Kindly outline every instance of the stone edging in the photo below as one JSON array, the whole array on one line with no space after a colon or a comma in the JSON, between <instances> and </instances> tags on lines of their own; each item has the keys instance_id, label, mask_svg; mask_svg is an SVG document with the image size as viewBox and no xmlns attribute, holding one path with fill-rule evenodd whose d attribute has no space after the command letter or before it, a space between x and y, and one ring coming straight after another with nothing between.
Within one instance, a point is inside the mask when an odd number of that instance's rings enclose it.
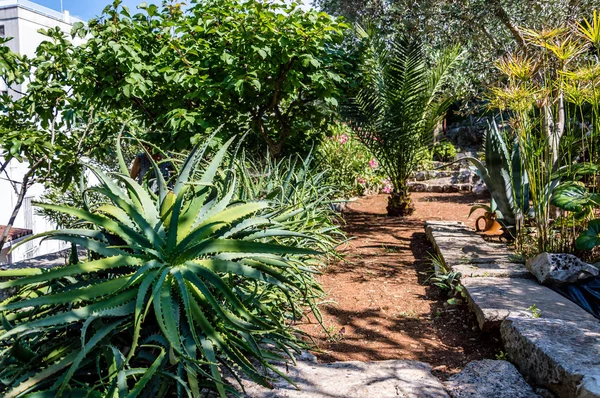
<instances>
[{"instance_id":1,"label":"stone edging","mask_svg":"<svg viewBox=\"0 0 600 398\"><path fill-rule=\"evenodd\" d=\"M426 221L425 226L426 234L440 257L449 269L462 273L461 282L465 289L470 307L475 313L482 331L499 329L509 358L528 379L562 397L600 398L600 322L578 306L552 290L538 283L522 264L511 261L511 252L503 245L488 242L462 223L452 222Z\"/></svg>"}]
</instances>

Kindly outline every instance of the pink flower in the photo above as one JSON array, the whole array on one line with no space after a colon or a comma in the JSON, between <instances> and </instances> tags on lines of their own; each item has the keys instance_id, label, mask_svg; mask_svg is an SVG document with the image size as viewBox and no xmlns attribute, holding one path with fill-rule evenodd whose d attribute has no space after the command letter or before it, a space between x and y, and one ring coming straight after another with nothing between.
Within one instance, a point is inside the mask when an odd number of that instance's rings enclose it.
<instances>
[{"instance_id":1,"label":"pink flower","mask_svg":"<svg viewBox=\"0 0 600 398\"><path fill-rule=\"evenodd\" d=\"M345 144L349 139L349 138L346 134L342 134L338 139L338 142L341 144Z\"/></svg>"},{"instance_id":2,"label":"pink flower","mask_svg":"<svg viewBox=\"0 0 600 398\"><path fill-rule=\"evenodd\" d=\"M357 182L362 185L366 184L366 179L362 177L357 177Z\"/></svg>"},{"instance_id":3,"label":"pink flower","mask_svg":"<svg viewBox=\"0 0 600 398\"><path fill-rule=\"evenodd\" d=\"M388 194L392 192L393 190L393 186L389 177L384 180L383 181L384 186L382 190L384 193Z\"/></svg>"},{"instance_id":4,"label":"pink flower","mask_svg":"<svg viewBox=\"0 0 600 398\"><path fill-rule=\"evenodd\" d=\"M371 169L375 169L379 167L378 161L374 158L369 161L369 166Z\"/></svg>"}]
</instances>

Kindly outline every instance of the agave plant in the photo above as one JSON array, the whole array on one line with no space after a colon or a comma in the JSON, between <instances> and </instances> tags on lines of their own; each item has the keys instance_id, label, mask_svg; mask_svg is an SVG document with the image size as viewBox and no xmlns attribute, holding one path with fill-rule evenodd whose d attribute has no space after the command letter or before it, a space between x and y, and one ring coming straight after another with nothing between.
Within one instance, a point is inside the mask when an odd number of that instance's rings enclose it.
<instances>
[{"instance_id":1,"label":"agave plant","mask_svg":"<svg viewBox=\"0 0 600 398\"><path fill-rule=\"evenodd\" d=\"M0 271L0 277L10 279L0 283L0 289L13 288L18 290L14 296L0 304L0 394L5 397L20 397L32 393L37 397L72 396L100 397L175 396L198 397L203 388L215 389L223 397L232 389L223 382L221 371L226 367L236 379L242 375L264 386L271 386L265 370L273 359L292 358L302 345L290 323L301 312L300 305L310 304L321 293L309 261L320 253L311 247L312 237L289 229L285 222L289 217L275 202L235 199L238 186L234 170L221 165L231 140L215 154L196 179L205 148L193 149L169 186L153 161L157 193L129 178L125 163L117 145L120 172L108 174L90 166L101 183L92 190L105 197L108 203L89 211L43 203L43 208L62 212L96 228L76 228L51 231L35 236L71 242L90 251L94 260L47 270L27 269Z\"/></svg>"},{"instance_id":2,"label":"agave plant","mask_svg":"<svg viewBox=\"0 0 600 398\"><path fill-rule=\"evenodd\" d=\"M365 30L359 27L358 34L367 43L368 55L364 67L364 73L359 92L348 110L355 132L373 153L389 177L393 185L393 190L388 205L388 214L401 216L410 214L415 210L409 195L407 182L421 160L425 147L433 141L433 131L437 124L442 120L453 100L451 96L444 94L444 87L458 63L461 53L457 47L444 52L433 68L428 68L423 49L417 42L401 37L395 37L390 40L378 36L374 30L370 29Z\"/></svg>"},{"instance_id":3,"label":"agave plant","mask_svg":"<svg viewBox=\"0 0 600 398\"><path fill-rule=\"evenodd\" d=\"M462 158L469 161L476 167L479 174L491 194L492 203L490 207L498 215L500 220L507 226L515 226L529 213L529 181L522 162L519 145L515 142L510 153L502 134L493 120L486 133L485 140L485 164L479 159L472 157Z\"/></svg>"}]
</instances>

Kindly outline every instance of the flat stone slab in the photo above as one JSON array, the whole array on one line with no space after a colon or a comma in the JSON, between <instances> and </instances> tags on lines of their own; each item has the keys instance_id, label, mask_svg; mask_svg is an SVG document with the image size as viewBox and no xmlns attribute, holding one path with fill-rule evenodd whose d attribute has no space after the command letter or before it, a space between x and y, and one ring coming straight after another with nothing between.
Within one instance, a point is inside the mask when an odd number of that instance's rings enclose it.
<instances>
[{"instance_id":1,"label":"flat stone slab","mask_svg":"<svg viewBox=\"0 0 600 398\"><path fill-rule=\"evenodd\" d=\"M425 224L426 234L437 252L444 260L445 264L454 271L461 272L464 277L492 277L515 278L532 278L531 273L526 269L525 265L511 260L513 253L504 245L500 243L487 242L482 237L462 223L456 222L427 221Z\"/></svg>"},{"instance_id":2,"label":"flat stone slab","mask_svg":"<svg viewBox=\"0 0 600 398\"><path fill-rule=\"evenodd\" d=\"M393 360L373 362L360 362L356 361L321 364L315 362L303 360L298 362L296 367L291 364L277 367L296 383L301 390L295 388L283 379L279 379L275 384L275 389L271 390L250 382L244 381L246 397L251 398L391 398L403 397L408 398L437 398L448 397L441 382L432 375L430 366L422 362L412 361Z\"/></svg>"},{"instance_id":3,"label":"flat stone slab","mask_svg":"<svg viewBox=\"0 0 600 398\"><path fill-rule=\"evenodd\" d=\"M494 263L488 263L466 264L455 265L451 267L453 271L461 272L463 278L476 277L486 277L509 278L515 278L534 279L533 275L525 268L523 264L517 263L511 263L498 262Z\"/></svg>"},{"instance_id":4,"label":"flat stone slab","mask_svg":"<svg viewBox=\"0 0 600 398\"><path fill-rule=\"evenodd\" d=\"M535 394L533 390L514 366L509 362L501 360L491 360L490 359L469 362L462 371L448 380L444 384L448 392L452 398L539 398L539 395Z\"/></svg>"},{"instance_id":5,"label":"flat stone slab","mask_svg":"<svg viewBox=\"0 0 600 398\"><path fill-rule=\"evenodd\" d=\"M508 317L525 318L534 318L533 312L527 308L535 304L540 313L539 319L557 319L576 322L585 320L596 321L594 317L574 303L548 288L541 285L535 280L529 279L483 277L479 278L464 278L460 281L465 288L469 304L475 313L481 330L490 330L499 328L502 321Z\"/></svg>"},{"instance_id":6,"label":"flat stone slab","mask_svg":"<svg viewBox=\"0 0 600 398\"><path fill-rule=\"evenodd\" d=\"M509 358L515 363L522 373L528 375L537 384L553 392L558 397L570 397L583 398L600 397L600 322L583 320L575 322L553 319L522 319L508 318L501 325L501 335Z\"/></svg>"}]
</instances>

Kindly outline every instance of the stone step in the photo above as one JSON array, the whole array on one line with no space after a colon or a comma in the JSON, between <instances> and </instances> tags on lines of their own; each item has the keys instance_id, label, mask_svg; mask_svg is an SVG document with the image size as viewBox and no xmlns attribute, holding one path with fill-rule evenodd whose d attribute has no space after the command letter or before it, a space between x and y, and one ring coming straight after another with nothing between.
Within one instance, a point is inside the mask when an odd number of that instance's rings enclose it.
<instances>
[{"instance_id":1,"label":"stone step","mask_svg":"<svg viewBox=\"0 0 600 398\"><path fill-rule=\"evenodd\" d=\"M590 314L574 303L554 291L523 275L523 264L511 263L511 252L505 247L487 242L468 228L456 222L447 223L437 222L426 222L426 231L436 250L450 268L463 273L461 281L470 306L475 313L481 330L489 330L499 328L509 357L530 380L560 397L588 398L593 397L600 398L600 322ZM486 272L491 272L488 276L478 277ZM478 395L455 395L474 397Z\"/></svg>"},{"instance_id":2,"label":"stone step","mask_svg":"<svg viewBox=\"0 0 600 398\"><path fill-rule=\"evenodd\" d=\"M445 382L444 385L452 398L539 398L540 396L534 392L532 388L524 379L515 367L509 362L502 360L491 360L490 359L469 362L462 371Z\"/></svg>"},{"instance_id":3,"label":"stone step","mask_svg":"<svg viewBox=\"0 0 600 398\"><path fill-rule=\"evenodd\" d=\"M408 182L408 188L410 192L425 192L446 193L465 192L469 192L473 190L474 185L470 183L455 183L449 179L436 179L427 181L419 182Z\"/></svg>"},{"instance_id":4,"label":"stone step","mask_svg":"<svg viewBox=\"0 0 600 398\"><path fill-rule=\"evenodd\" d=\"M465 288L469 304L476 316L481 330L488 330L498 329L503 320L509 317L518 318L534 318L534 311L527 309L535 304L540 319L558 319L568 321L590 320L595 321L594 317L574 303L550 289L541 285L534 279L485 277L474 277L472 278L462 278L461 283Z\"/></svg>"},{"instance_id":5,"label":"stone step","mask_svg":"<svg viewBox=\"0 0 600 398\"><path fill-rule=\"evenodd\" d=\"M431 374L431 367L424 363L415 361L392 360L372 362L360 362L356 361L329 363L325 364L317 363L315 359L309 360L304 359L297 362L296 366L283 364L276 366L298 386L299 390L280 377L274 384L275 388L271 390L248 381L244 379L245 397L253 398L393 398L401 397L412 398L448 398L442 383Z\"/></svg>"},{"instance_id":6,"label":"stone step","mask_svg":"<svg viewBox=\"0 0 600 398\"><path fill-rule=\"evenodd\" d=\"M418 171L413 174L411 180L416 181L426 181L438 179L443 179L447 178L455 183L471 183L471 184L479 182L481 179L477 173L473 170L469 168L462 168L458 170L430 170Z\"/></svg>"},{"instance_id":7,"label":"stone step","mask_svg":"<svg viewBox=\"0 0 600 398\"><path fill-rule=\"evenodd\" d=\"M513 254L504 244L485 241L482 237L462 223L454 222L426 221L425 226L426 234L438 254L443 260L446 266L454 271L461 272L464 277L497 277L520 278L532 278L531 274L522 263L511 261Z\"/></svg>"},{"instance_id":8,"label":"stone step","mask_svg":"<svg viewBox=\"0 0 600 398\"><path fill-rule=\"evenodd\" d=\"M518 319L508 318L501 325L501 335L508 355L512 362L516 364L522 373L528 375L534 383L549 390L558 397L589 398L600 398L600 322L583 320L572 322L554 319Z\"/></svg>"}]
</instances>

